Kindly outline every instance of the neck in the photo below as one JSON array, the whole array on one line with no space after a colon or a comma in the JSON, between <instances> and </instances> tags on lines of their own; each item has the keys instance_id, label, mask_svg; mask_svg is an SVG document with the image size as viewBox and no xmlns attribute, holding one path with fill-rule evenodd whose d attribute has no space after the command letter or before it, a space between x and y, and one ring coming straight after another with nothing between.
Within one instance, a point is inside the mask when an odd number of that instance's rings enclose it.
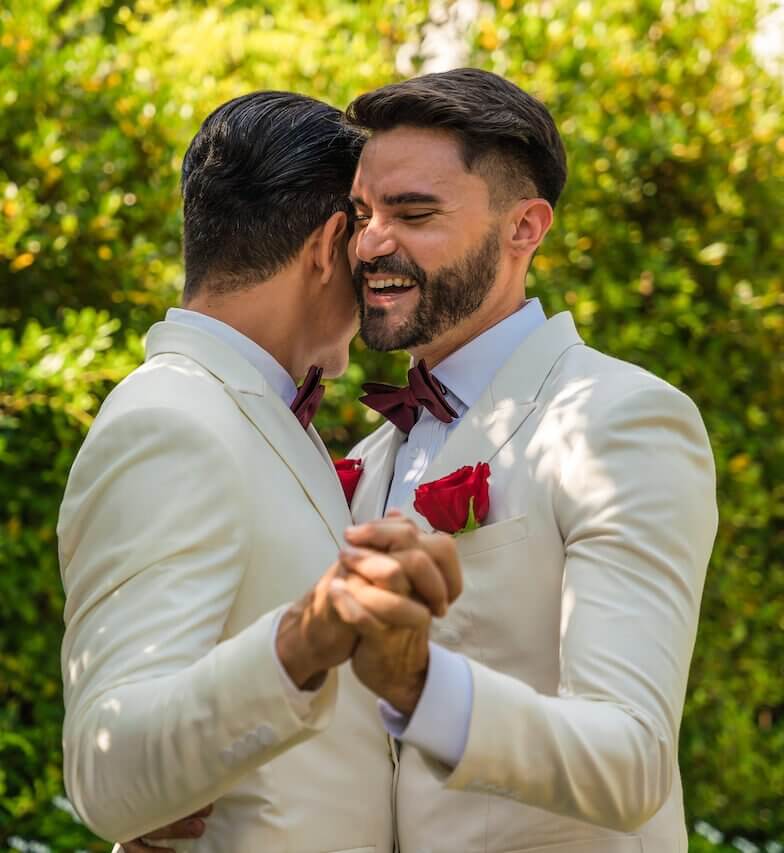
<instances>
[{"instance_id":1,"label":"neck","mask_svg":"<svg viewBox=\"0 0 784 853\"><path fill-rule=\"evenodd\" d=\"M480 309L468 318L421 347L412 348L409 352L417 363L423 359L431 370L451 355L491 328L522 308L526 304L525 293L520 298L519 294L514 300L508 298L503 304L484 310Z\"/></svg>"},{"instance_id":2,"label":"neck","mask_svg":"<svg viewBox=\"0 0 784 853\"><path fill-rule=\"evenodd\" d=\"M307 325L303 320L301 308L296 305L298 289L287 270L257 285L238 292L222 293L210 292L206 286L182 307L213 317L232 327L253 341L273 357L295 380L302 377L311 363L306 331Z\"/></svg>"}]
</instances>

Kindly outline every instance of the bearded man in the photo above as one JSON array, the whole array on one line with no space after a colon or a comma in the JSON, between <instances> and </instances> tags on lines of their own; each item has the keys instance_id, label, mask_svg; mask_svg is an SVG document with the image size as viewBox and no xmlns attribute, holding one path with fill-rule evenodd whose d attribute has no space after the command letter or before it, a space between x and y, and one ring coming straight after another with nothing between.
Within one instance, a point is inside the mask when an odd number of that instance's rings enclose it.
<instances>
[{"instance_id":1,"label":"bearded man","mask_svg":"<svg viewBox=\"0 0 784 853\"><path fill-rule=\"evenodd\" d=\"M347 110L351 123L369 132L351 192L360 224L352 242L357 258L354 278L361 307L361 335L372 349L410 351L418 375L430 368L446 405L419 407L413 424L372 389L371 401L397 422L385 424L351 453L363 459L364 472L351 506L357 524L392 506L423 524L414 489L477 462L490 464L489 512L481 528L458 537L465 591L431 635L446 650L431 658L427 684L414 705L383 708L388 729L403 742L394 785L400 851L568 851L572 853L686 853L687 839L677 755L678 737L704 579L717 525L714 465L709 442L697 409L686 396L651 373L585 346L568 312L546 319L537 300L525 298L525 274L549 227L566 175L564 148L546 107L508 81L485 71L464 69L407 80L358 97Z\"/></svg>"}]
</instances>

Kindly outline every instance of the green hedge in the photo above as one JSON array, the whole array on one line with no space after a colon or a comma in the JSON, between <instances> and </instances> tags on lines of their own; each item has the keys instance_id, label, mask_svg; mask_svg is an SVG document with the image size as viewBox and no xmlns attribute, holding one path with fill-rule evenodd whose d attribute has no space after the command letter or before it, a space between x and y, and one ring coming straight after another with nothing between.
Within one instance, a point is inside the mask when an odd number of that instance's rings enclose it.
<instances>
[{"instance_id":1,"label":"green hedge","mask_svg":"<svg viewBox=\"0 0 784 853\"><path fill-rule=\"evenodd\" d=\"M782 84L759 68L750 49L758 11L747 1L714 0L706 12L698 2L503 0L485 5L467 34L470 62L507 75L546 100L559 121L570 157L571 178L551 235L536 259L530 288L550 312L569 308L590 344L643 365L680 386L698 402L712 438L718 466L721 525L708 580L681 741L681 762L689 819L759 844L784 839L784 522L784 294L781 259L784 248L784 127ZM36 840L56 850L106 849L73 820L61 798L59 647L62 603L54 534L57 508L70 463L103 395L141 359L141 334L176 299L181 280L177 171L182 153L201 117L222 100L253 88L293 88L344 105L356 93L396 77L402 45L417 69L427 48L427 3L329 2L216 2L10 0L0 14L0 489L0 846ZM354 401L365 378L399 379L407 361L369 353L356 343L353 364L344 378L331 384L318 424L337 455L375 425ZM692 840L693 851L718 850L706 829Z\"/></svg>"}]
</instances>

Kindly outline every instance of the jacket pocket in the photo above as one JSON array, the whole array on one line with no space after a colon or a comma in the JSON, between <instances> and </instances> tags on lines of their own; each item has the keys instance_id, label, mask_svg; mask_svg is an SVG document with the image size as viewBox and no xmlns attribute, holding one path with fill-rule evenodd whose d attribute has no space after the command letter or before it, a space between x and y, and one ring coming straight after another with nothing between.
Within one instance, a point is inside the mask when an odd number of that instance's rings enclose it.
<instances>
[{"instance_id":1,"label":"jacket pocket","mask_svg":"<svg viewBox=\"0 0 784 853\"><path fill-rule=\"evenodd\" d=\"M504 853L643 853L642 839L638 836L612 837L601 836L594 838L543 846L520 848L504 851Z\"/></svg>"},{"instance_id":2,"label":"jacket pocket","mask_svg":"<svg viewBox=\"0 0 784 853\"><path fill-rule=\"evenodd\" d=\"M457 537L456 543L459 554L463 557L468 557L527 538L528 532L527 516L523 515L485 526Z\"/></svg>"},{"instance_id":3,"label":"jacket pocket","mask_svg":"<svg viewBox=\"0 0 784 853\"><path fill-rule=\"evenodd\" d=\"M329 853L376 853L376 847L349 847L344 850L330 850Z\"/></svg>"},{"instance_id":4,"label":"jacket pocket","mask_svg":"<svg viewBox=\"0 0 784 853\"><path fill-rule=\"evenodd\" d=\"M332 851L327 852L329 853L375 853L377 847L373 846L367 846L363 847L343 849Z\"/></svg>"}]
</instances>

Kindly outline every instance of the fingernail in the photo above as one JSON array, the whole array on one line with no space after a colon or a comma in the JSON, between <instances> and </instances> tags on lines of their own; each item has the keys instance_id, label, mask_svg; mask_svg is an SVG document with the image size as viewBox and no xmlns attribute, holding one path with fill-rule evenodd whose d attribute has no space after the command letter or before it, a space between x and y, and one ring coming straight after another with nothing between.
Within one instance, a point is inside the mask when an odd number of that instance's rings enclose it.
<instances>
[{"instance_id":1,"label":"fingernail","mask_svg":"<svg viewBox=\"0 0 784 853\"><path fill-rule=\"evenodd\" d=\"M330 591L337 594L343 594L346 588L346 584L344 580L336 577L331 580L329 586Z\"/></svg>"},{"instance_id":2,"label":"fingernail","mask_svg":"<svg viewBox=\"0 0 784 853\"><path fill-rule=\"evenodd\" d=\"M340 553L341 557L344 557L349 559L358 557L362 552L357 548L349 544L341 546Z\"/></svg>"},{"instance_id":3,"label":"fingernail","mask_svg":"<svg viewBox=\"0 0 784 853\"><path fill-rule=\"evenodd\" d=\"M189 821L187 826L189 831L195 834L200 835L203 833L205 825L204 822L198 819L194 819Z\"/></svg>"}]
</instances>

